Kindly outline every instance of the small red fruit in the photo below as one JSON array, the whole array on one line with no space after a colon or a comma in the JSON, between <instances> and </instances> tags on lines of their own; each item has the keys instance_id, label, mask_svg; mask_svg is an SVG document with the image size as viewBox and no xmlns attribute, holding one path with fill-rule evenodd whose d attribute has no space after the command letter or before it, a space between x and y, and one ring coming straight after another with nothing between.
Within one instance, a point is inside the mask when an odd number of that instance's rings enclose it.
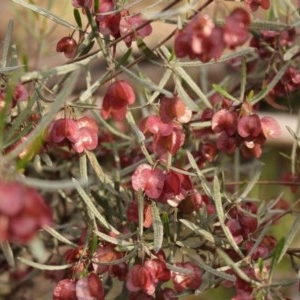
<instances>
[{"instance_id":1,"label":"small red fruit","mask_svg":"<svg viewBox=\"0 0 300 300\"><path fill-rule=\"evenodd\" d=\"M56 47L56 51L59 52L63 52L66 57L71 59L72 58L74 57L77 49L77 43L73 38L68 36L69 37L64 37L59 40Z\"/></svg>"}]
</instances>

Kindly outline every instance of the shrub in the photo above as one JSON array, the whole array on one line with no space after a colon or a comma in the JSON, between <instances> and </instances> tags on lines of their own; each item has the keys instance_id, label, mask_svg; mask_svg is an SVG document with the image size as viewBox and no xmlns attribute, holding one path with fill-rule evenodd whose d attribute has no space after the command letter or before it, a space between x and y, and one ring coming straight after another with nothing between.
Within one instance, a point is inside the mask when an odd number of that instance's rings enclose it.
<instances>
[{"instance_id":1,"label":"shrub","mask_svg":"<svg viewBox=\"0 0 300 300\"><path fill-rule=\"evenodd\" d=\"M289 1L246 1L228 6L228 1L168 1L163 8L141 1L146 8L141 15L136 2L107 0L69 1L69 10L73 10L75 22L71 23L31 1L12 0L38 16L48 18L58 26L65 26L70 34L59 38L53 50L66 58L64 64L41 70L31 70L30 54L26 53L29 63L21 64L12 40L12 20L8 25L2 49L0 104L0 240L5 260L1 261L1 270L11 274L9 295L15 298L22 289L22 282L31 282L37 274L53 281L53 299L103 299L113 290L115 299L176 299L183 295L208 292L217 287L234 290L233 300L258 299L288 299L284 285L298 285L298 268L296 262L300 250L291 246L299 228L298 202L286 186L296 193L299 186L299 130L288 128L291 138L290 153L281 157L289 167L274 164L265 158L273 139L279 138L285 126L277 121L275 112L280 109L294 117L300 83L298 33L300 7ZM287 215L292 219L288 232L282 237L271 229ZM267 199L255 192L260 185L280 187L280 193ZM281 280L279 263L288 256L291 260L291 278ZM267 167L280 178L262 180L261 173ZM224 70L217 80L210 68L213 64ZM158 32L161 22L172 24L170 32ZM73 94L75 86L85 80L85 87ZM94 74L95 62L105 65ZM149 67L154 71L154 78L146 74ZM200 73L200 82L193 74L193 69ZM149 39L163 37L152 45ZM23 273L17 266L23 262Z\"/></svg>"}]
</instances>

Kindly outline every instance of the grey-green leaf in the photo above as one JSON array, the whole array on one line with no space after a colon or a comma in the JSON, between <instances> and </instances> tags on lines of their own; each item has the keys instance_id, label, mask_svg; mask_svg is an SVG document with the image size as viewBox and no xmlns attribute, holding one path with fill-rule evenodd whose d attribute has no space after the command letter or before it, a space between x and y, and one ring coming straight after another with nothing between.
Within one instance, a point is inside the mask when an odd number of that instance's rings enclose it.
<instances>
[{"instance_id":1,"label":"grey-green leaf","mask_svg":"<svg viewBox=\"0 0 300 300\"><path fill-rule=\"evenodd\" d=\"M2 251L10 267L14 268L15 267L15 263L14 256L13 252L8 241L1 241L0 244Z\"/></svg>"},{"instance_id":2,"label":"grey-green leaf","mask_svg":"<svg viewBox=\"0 0 300 300\"><path fill-rule=\"evenodd\" d=\"M47 265L39 263L34 262L24 258L20 257L18 257L18 261L19 260L23 263L34 268L36 268L42 270L63 270L72 267L73 264L57 265Z\"/></svg>"},{"instance_id":3,"label":"grey-green leaf","mask_svg":"<svg viewBox=\"0 0 300 300\"><path fill-rule=\"evenodd\" d=\"M154 240L154 251L157 252L161 249L162 244L163 240L163 224L159 215L159 212L155 202L153 200L151 203L151 210L153 221Z\"/></svg>"}]
</instances>

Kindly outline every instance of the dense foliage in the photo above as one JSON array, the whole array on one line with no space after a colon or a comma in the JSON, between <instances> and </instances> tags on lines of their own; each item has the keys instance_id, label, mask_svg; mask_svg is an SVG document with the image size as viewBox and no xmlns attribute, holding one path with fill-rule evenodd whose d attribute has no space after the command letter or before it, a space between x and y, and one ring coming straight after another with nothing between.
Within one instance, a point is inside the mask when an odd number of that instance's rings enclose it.
<instances>
[{"instance_id":1,"label":"dense foliage","mask_svg":"<svg viewBox=\"0 0 300 300\"><path fill-rule=\"evenodd\" d=\"M45 281L54 282L53 299L178 299L183 295L206 293L217 287L234 291L231 300L272 299L289 299L284 286L297 286L299 282L296 260L300 253L292 244L300 226L299 201L290 196L297 193L300 182L300 168L298 158L299 128L288 128L291 142L288 151L281 158L289 168L269 165L264 155L274 139L279 139L286 126L276 121L276 111L296 117L300 83L299 42L300 4L288 0L202 1L153 1L69 0L69 10L73 10L74 20L72 24L32 1L11 0L30 12L69 29L69 35L60 37L52 51L65 57L65 63L49 69L31 70L30 54L22 61L12 39L13 21L8 24L2 50L0 106L0 240L2 249L1 272L10 275L10 288L4 296L16 298L24 285L40 275ZM274 183L283 189L276 197L261 198L252 190L265 183L269 189ZM292 220L285 236L277 236L272 229L286 215ZM286 258L290 258L293 277L280 279L279 263ZM277 182L259 180L264 168L276 169L279 175ZM102 68L95 76L93 66L100 61ZM211 66L219 66L220 79L212 72ZM73 94L79 81L85 87ZM170 31L158 30L166 23ZM155 76L146 75L150 66ZM155 43L148 41L154 37Z\"/></svg>"}]
</instances>

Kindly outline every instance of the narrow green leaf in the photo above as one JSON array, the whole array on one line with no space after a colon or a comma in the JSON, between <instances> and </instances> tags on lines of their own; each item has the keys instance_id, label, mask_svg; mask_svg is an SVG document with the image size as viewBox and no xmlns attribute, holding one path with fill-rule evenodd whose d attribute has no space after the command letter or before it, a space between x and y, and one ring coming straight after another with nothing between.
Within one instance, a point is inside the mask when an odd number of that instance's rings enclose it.
<instances>
[{"instance_id":1,"label":"narrow green leaf","mask_svg":"<svg viewBox=\"0 0 300 300\"><path fill-rule=\"evenodd\" d=\"M288 126L286 126L286 128L289 132L293 138L294 139L295 139L299 147L300 147L300 137L296 134L298 133L296 133Z\"/></svg>"},{"instance_id":2,"label":"narrow green leaf","mask_svg":"<svg viewBox=\"0 0 300 300\"><path fill-rule=\"evenodd\" d=\"M160 89L164 88L166 84L170 78L172 74L173 73L171 69L167 69L163 74L163 75L158 85L158 86ZM149 103L153 103L153 101L161 94L157 91L155 91L150 97L148 101Z\"/></svg>"},{"instance_id":3,"label":"narrow green leaf","mask_svg":"<svg viewBox=\"0 0 300 300\"><path fill-rule=\"evenodd\" d=\"M145 158L142 159L128 166L121 170L120 171L120 177L122 177L132 173L140 164L148 162L147 161L147 159Z\"/></svg>"},{"instance_id":4,"label":"narrow green leaf","mask_svg":"<svg viewBox=\"0 0 300 300\"><path fill-rule=\"evenodd\" d=\"M121 131L116 128L115 128L112 126L105 120L103 118L99 113L95 112L94 111L94 116L96 120L112 134L115 136L120 138L126 141L128 141L132 142L133 140L133 138L127 134L122 133Z\"/></svg>"},{"instance_id":5,"label":"narrow green leaf","mask_svg":"<svg viewBox=\"0 0 300 300\"><path fill-rule=\"evenodd\" d=\"M146 79L142 78L133 72L131 71L126 67L122 65L119 66L122 71L130 77L139 83L142 87L147 88L152 91L157 91L167 97L173 97L173 94L167 90L162 88L160 88L148 78L149 79Z\"/></svg>"},{"instance_id":6,"label":"narrow green leaf","mask_svg":"<svg viewBox=\"0 0 300 300\"><path fill-rule=\"evenodd\" d=\"M174 61L174 60L176 57L174 48L172 48L170 52L170 57L169 55L168 61L169 63L173 61Z\"/></svg>"},{"instance_id":7,"label":"narrow green leaf","mask_svg":"<svg viewBox=\"0 0 300 300\"><path fill-rule=\"evenodd\" d=\"M8 55L10 47L11 39L13 28L13 22L14 21L10 20L7 27L5 37L3 43L2 52L2 56L1 67L0 72L3 72L2 69L7 69L7 63Z\"/></svg>"},{"instance_id":8,"label":"narrow green leaf","mask_svg":"<svg viewBox=\"0 0 300 300\"><path fill-rule=\"evenodd\" d=\"M77 244L74 243L70 241L53 228L50 227L46 225L46 226L43 227L43 229L55 238L65 244L69 245L73 247L77 247Z\"/></svg>"},{"instance_id":9,"label":"narrow green leaf","mask_svg":"<svg viewBox=\"0 0 300 300\"><path fill-rule=\"evenodd\" d=\"M284 253L283 251L285 250L285 239L284 237L280 239L277 244L272 255L272 257L269 274L268 279L270 282L274 274L276 268L279 262L281 257Z\"/></svg>"},{"instance_id":10,"label":"narrow green leaf","mask_svg":"<svg viewBox=\"0 0 300 300\"><path fill-rule=\"evenodd\" d=\"M120 238L116 238L106 234L97 230L95 230L94 233L102 239L104 239L103 240L121 247L134 247L134 244L131 242L129 242Z\"/></svg>"},{"instance_id":11,"label":"narrow green leaf","mask_svg":"<svg viewBox=\"0 0 300 300\"><path fill-rule=\"evenodd\" d=\"M200 122L194 122L190 124L190 127L196 130L199 129L207 128L211 127L212 123L211 121L204 121Z\"/></svg>"},{"instance_id":12,"label":"narrow green leaf","mask_svg":"<svg viewBox=\"0 0 300 300\"><path fill-rule=\"evenodd\" d=\"M120 259L107 262L95 260L96 259L92 259L92 263L94 264L106 266L111 266L119 264L123 262L127 262L134 256L135 256L138 250L138 248L136 247L127 255L126 255Z\"/></svg>"},{"instance_id":13,"label":"narrow green leaf","mask_svg":"<svg viewBox=\"0 0 300 300\"><path fill-rule=\"evenodd\" d=\"M83 48L82 49L80 52L79 56L84 55L88 53L89 53L89 52L93 47L95 43L94 39L93 41L92 41Z\"/></svg>"},{"instance_id":14,"label":"narrow green leaf","mask_svg":"<svg viewBox=\"0 0 300 300\"><path fill-rule=\"evenodd\" d=\"M77 24L80 29L82 28L82 23L80 13L78 9L76 8L74 8L73 13L75 20Z\"/></svg>"},{"instance_id":15,"label":"narrow green leaf","mask_svg":"<svg viewBox=\"0 0 300 300\"><path fill-rule=\"evenodd\" d=\"M181 99L188 108L193 111L198 111L199 109L195 102L194 102L186 91L182 84L181 80L179 76L175 76L174 79L176 91Z\"/></svg>"},{"instance_id":16,"label":"narrow green leaf","mask_svg":"<svg viewBox=\"0 0 300 300\"><path fill-rule=\"evenodd\" d=\"M90 32L79 45L78 48L78 52L77 50L78 56L76 57L76 61L80 61L80 56L89 52L91 46L94 45L95 40L95 36L93 32ZM101 52L100 50L99 52Z\"/></svg>"},{"instance_id":17,"label":"narrow green leaf","mask_svg":"<svg viewBox=\"0 0 300 300\"><path fill-rule=\"evenodd\" d=\"M213 84L212 87L213 85L214 90L224 97L231 100L235 102L240 102L240 100L239 100L228 93L227 91L217 84Z\"/></svg>"},{"instance_id":18,"label":"narrow green leaf","mask_svg":"<svg viewBox=\"0 0 300 300\"><path fill-rule=\"evenodd\" d=\"M250 29L255 30L264 30L279 31L286 30L290 28L290 26L294 26L292 25L287 25L289 24L279 22L279 20L275 22L273 21L263 20L253 20L250 25Z\"/></svg>"},{"instance_id":19,"label":"narrow green leaf","mask_svg":"<svg viewBox=\"0 0 300 300\"><path fill-rule=\"evenodd\" d=\"M117 69L120 65L124 65L127 62L129 58L132 54L132 48L128 48L124 55L117 61L117 65L116 67Z\"/></svg>"},{"instance_id":20,"label":"narrow green leaf","mask_svg":"<svg viewBox=\"0 0 300 300\"><path fill-rule=\"evenodd\" d=\"M254 281L238 267L238 266L224 251L219 248L218 247L217 252L219 256L225 263L225 265L231 267L239 277L243 280L247 282L255 282L256 284L256 281ZM258 281L257 284L259 284Z\"/></svg>"},{"instance_id":21,"label":"narrow green leaf","mask_svg":"<svg viewBox=\"0 0 300 300\"><path fill-rule=\"evenodd\" d=\"M9 73L13 71L15 71L24 67L26 66L24 65L17 65L17 66L1 67L0 68L0 73Z\"/></svg>"},{"instance_id":22,"label":"narrow green leaf","mask_svg":"<svg viewBox=\"0 0 300 300\"><path fill-rule=\"evenodd\" d=\"M188 250L188 254L187 254L191 261L193 261L198 264L200 268L217 277L217 278L221 278L233 282L236 280L235 276L231 275L220 270L212 267L206 264L202 259L200 255L195 254L195 252L191 253L190 254L188 249L187 252Z\"/></svg>"},{"instance_id":23,"label":"narrow green leaf","mask_svg":"<svg viewBox=\"0 0 300 300\"><path fill-rule=\"evenodd\" d=\"M236 201L238 203L244 200L255 185L260 177L262 170L262 163L258 163L255 169L255 171L253 175L251 176L251 180L247 185L243 192L242 193L238 198Z\"/></svg>"},{"instance_id":24,"label":"narrow green leaf","mask_svg":"<svg viewBox=\"0 0 300 300\"><path fill-rule=\"evenodd\" d=\"M200 99L206 107L211 108L212 106L210 102L206 96L202 91L200 88L190 76L182 67L176 66L176 62L175 61L173 68L174 66L174 70L175 74L185 81L185 82L195 93ZM198 105L196 110L197 112L198 110Z\"/></svg>"},{"instance_id":25,"label":"narrow green leaf","mask_svg":"<svg viewBox=\"0 0 300 300\"><path fill-rule=\"evenodd\" d=\"M27 265L37 269L44 270L51 270L49 271L62 270L67 269L73 266L73 264L57 265L47 265L39 263L34 262L24 258L20 257L18 257L18 260Z\"/></svg>"},{"instance_id":26,"label":"narrow green leaf","mask_svg":"<svg viewBox=\"0 0 300 300\"><path fill-rule=\"evenodd\" d=\"M167 268L173 272L178 273L185 274L189 275L187 274L193 274L193 271L189 269L184 268L169 264L170 263L166 263Z\"/></svg>"},{"instance_id":27,"label":"narrow green leaf","mask_svg":"<svg viewBox=\"0 0 300 300\"><path fill-rule=\"evenodd\" d=\"M240 101L242 101L244 100L245 92L247 77L247 63L245 55L242 59L241 68L241 79L240 96Z\"/></svg>"},{"instance_id":28,"label":"narrow green leaf","mask_svg":"<svg viewBox=\"0 0 300 300\"><path fill-rule=\"evenodd\" d=\"M115 233L116 234L120 234L118 230L114 228L111 224L110 225L97 209L90 198L87 194L83 189L79 183L74 177L73 180L73 181L80 196L87 206L91 214L92 213L94 215L105 228Z\"/></svg>"},{"instance_id":29,"label":"narrow green leaf","mask_svg":"<svg viewBox=\"0 0 300 300\"><path fill-rule=\"evenodd\" d=\"M98 45L99 43L100 48L103 52L107 50L103 48L103 45L100 39L99 38L99 29L95 19L94 18L92 13L89 9L85 9L85 11L88 21L93 33L96 38Z\"/></svg>"},{"instance_id":30,"label":"narrow green leaf","mask_svg":"<svg viewBox=\"0 0 300 300\"><path fill-rule=\"evenodd\" d=\"M17 66L18 64L18 56L16 44L12 44L10 48L11 55L10 53L10 58L9 62L6 63L10 65L11 66Z\"/></svg>"},{"instance_id":31,"label":"narrow green leaf","mask_svg":"<svg viewBox=\"0 0 300 300\"><path fill-rule=\"evenodd\" d=\"M247 255L249 257L251 257L254 252L255 252L257 248L261 243L263 239L266 235L270 229L270 228L272 224L272 222L270 222L266 224L263 228L263 229L258 237L255 242L251 249Z\"/></svg>"},{"instance_id":32,"label":"narrow green leaf","mask_svg":"<svg viewBox=\"0 0 300 300\"><path fill-rule=\"evenodd\" d=\"M13 97L13 91L11 86L9 84L6 89L4 100L4 106L1 110L0 108L0 153L2 153L4 142L4 138L6 135L5 133L4 135L4 130L6 130L6 120L7 118L6 113L11 104ZM3 82L1 78L2 84ZM5 81L4 84L6 84Z\"/></svg>"},{"instance_id":33,"label":"narrow green leaf","mask_svg":"<svg viewBox=\"0 0 300 300\"><path fill-rule=\"evenodd\" d=\"M208 241L218 246L224 246L224 242L220 239L209 232L199 227L195 224L191 222L188 220L183 219L179 219L179 221L194 232L200 235Z\"/></svg>"},{"instance_id":34,"label":"narrow green leaf","mask_svg":"<svg viewBox=\"0 0 300 300\"><path fill-rule=\"evenodd\" d=\"M31 112L32 111L32 107L36 104L39 99L37 93L34 93L32 97L29 98L29 101L27 101L27 105L25 109L23 109L21 113L17 116L12 125L6 133L5 136L5 142L8 143L14 138L16 134L20 129L21 126L22 128L22 124L27 123L23 121L28 118L28 116Z\"/></svg>"},{"instance_id":35,"label":"narrow green leaf","mask_svg":"<svg viewBox=\"0 0 300 300\"><path fill-rule=\"evenodd\" d=\"M173 166L170 166L169 168L174 171L179 172L177 173L183 174L189 176L193 176L191 177L197 176L196 173L192 172L177 168ZM210 171L211 172L215 169L211 168ZM203 171L207 170L209 169L206 169Z\"/></svg>"},{"instance_id":36,"label":"narrow green leaf","mask_svg":"<svg viewBox=\"0 0 300 300\"><path fill-rule=\"evenodd\" d=\"M115 190L113 182L111 178L105 173L104 172L99 163L94 153L90 151L86 151L87 156L92 167L96 174L98 179L108 191L115 195L120 195L120 193L119 192Z\"/></svg>"},{"instance_id":37,"label":"narrow green leaf","mask_svg":"<svg viewBox=\"0 0 300 300\"><path fill-rule=\"evenodd\" d=\"M105 173L100 165L94 152L85 150L85 154L86 153L91 165L93 168L99 180L108 191L114 195L123 197L124 199L128 199L128 196L122 186L118 189L115 188L115 181L114 183L110 176Z\"/></svg>"},{"instance_id":38,"label":"narrow green leaf","mask_svg":"<svg viewBox=\"0 0 300 300\"><path fill-rule=\"evenodd\" d=\"M169 239L171 237L170 224L169 216L167 212L165 211L163 212L162 213L162 221L164 229L164 233L167 238Z\"/></svg>"},{"instance_id":39,"label":"narrow green leaf","mask_svg":"<svg viewBox=\"0 0 300 300\"><path fill-rule=\"evenodd\" d=\"M126 115L126 118L131 128L136 136L138 141L140 144L141 149L147 160L149 164L153 165L154 164L153 160L148 151L145 145L145 137L136 124L131 112L128 111Z\"/></svg>"},{"instance_id":40,"label":"narrow green leaf","mask_svg":"<svg viewBox=\"0 0 300 300\"><path fill-rule=\"evenodd\" d=\"M54 14L49 11L46 10L33 4L31 4L22 0L11 0L14 2L20 5L37 13L55 22L56 23L66 27L72 30L78 30L78 28L72 24L68 22Z\"/></svg>"},{"instance_id":41,"label":"narrow green leaf","mask_svg":"<svg viewBox=\"0 0 300 300\"><path fill-rule=\"evenodd\" d=\"M40 80L44 78L55 76L63 75L79 69L87 65L91 62L102 57L104 57L103 56L102 52L98 52L95 54L90 56L90 57L71 63L63 65L58 66L53 68L41 71L35 71L26 73L21 76L20 79L21 82L25 82L35 80Z\"/></svg>"},{"instance_id":42,"label":"narrow green leaf","mask_svg":"<svg viewBox=\"0 0 300 300\"><path fill-rule=\"evenodd\" d=\"M299 50L300 46L298 45L299 44L295 45L289 49L285 52L283 57L284 61L287 61L291 59Z\"/></svg>"},{"instance_id":43,"label":"narrow green leaf","mask_svg":"<svg viewBox=\"0 0 300 300\"><path fill-rule=\"evenodd\" d=\"M90 253L93 254L97 249L99 245L98 241L98 237L95 235L93 235L89 243L89 245Z\"/></svg>"},{"instance_id":44,"label":"narrow green leaf","mask_svg":"<svg viewBox=\"0 0 300 300\"><path fill-rule=\"evenodd\" d=\"M299 277L298 279L296 275L295 278L293 278L285 280L281 280L276 282L275 280L268 286L273 287L274 287L278 289L278 287L282 287L291 286L291 285L295 286L295 284L299 284Z\"/></svg>"},{"instance_id":45,"label":"narrow green leaf","mask_svg":"<svg viewBox=\"0 0 300 300\"><path fill-rule=\"evenodd\" d=\"M257 101L257 102L263 98L269 93L265 91L267 91L267 87L266 89L265 87L260 90L262 91L259 91L255 96L253 90L252 92L252 89L248 95L249 102L250 100L252 103L253 99L260 99L258 100Z\"/></svg>"},{"instance_id":46,"label":"narrow green leaf","mask_svg":"<svg viewBox=\"0 0 300 300\"><path fill-rule=\"evenodd\" d=\"M21 132L17 132L15 138L7 140L4 140L4 148L6 148L18 142L19 140L30 132L32 128L32 124L27 124L29 125L25 125L25 126ZM37 143L35 144L40 144L38 143Z\"/></svg>"},{"instance_id":47,"label":"narrow green leaf","mask_svg":"<svg viewBox=\"0 0 300 300\"><path fill-rule=\"evenodd\" d=\"M68 189L75 189L75 185L72 179L51 180L35 178L26 176L21 179L24 184L31 187L48 191L54 191ZM90 182L87 180L81 179L77 182L82 186L85 187L86 185L87 187Z\"/></svg>"},{"instance_id":48,"label":"narrow green leaf","mask_svg":"<svg viewBox=\"0 0 300 300\"><path fill-rule=\"evenodd\" d=\"M200 268L217 277L218 278L219 278L233 282L235 282L236 279L235 276L233 276L229 274L218 270L212 267L211 267L203 262L200 262L198 259L197 264L198 264Z\"/></svg>"},{"instance_id":49,"label":"narrow green leaf","mask_svg":"<svg viewBox=\"0 0 300 300\"><path fill-rule=\"evenodd\" d=\"M243 253L241 251L235 241L229 229L225 224L225 215L223 207L220 185L217 175L215 175L213 181L213 197L215 204L217 215L220 222L220 224L224 233L228 240L228 241L232 247L240 257L244 257Z\"/></svg>"},{"instance_id":50,"label":"narrow green leaf","mask_svg":"<svg viewBox=\"0 0 300 300\"><path fill-rule=\"evenodd\" d=\"M154 59L154 60L158 58L156 54L151 50L141 38L139 38L135 41L137 42L138 49L145 55L147 59Z\"/></svg>"},{"instance_id":51,"label":"narrow green leaf","mask_svg":"<svg viewBox=\"0 0 300 300\"><path fill-rule=\"evenodd\" d=\"M94 10L96 13L99 9L99 2L101 1L94 1Z\"/></svg>"},{"instance_id":52,"label":"narrow green leaf","mask_svg":"<svg viewBox=\"0 0 300 300\"><path fill-rule=\"evenodd\" d=\"M164 1L160 3L163 3L170 4L159 12L155 11L152 9L147 10L143 10L143 15L146 19L151 20L157 20L161 19L164 20L168 20L172 18L189 14L191 11L191 9L194 9L194 4L197 2L184 2L171 9L169 8L177 4L177 1ZM148 1L144 3L153 3L152 6L156 5L158 4L160 0L158 1ZM135 1L128 1L129 3L131 2L133 6L135 2ZM138 2L141 0L137 0L136 2Z\"/></svg>"},{"instance_id":53,"label":"narrow green leaf","mask_svg":"<svg viewBox=\"0 0 300 300\"><path fill-rule=\"evenodd\" d=\"M251 32L255 30L256 31L264 30L277 31L281 31L287 29L288 29L293 25L289 25L285 23L279 22L278 17L274 19L276 19L276 23L275 21L269 21L265 19L263 20L258 20L260 19L254 20L254 18L251 22L251 23L248 28ZM221 26L223 26L225 24L225 20L223 19L218 19L214 22L217 24ZM227 1L231 1L242 2L245 0L224 0ZM290 0L284 0L279 2L285 3L288 1ZM293 11L296 9L295 8L291 10Z\"/></svg>"},{"instance_id":54,"label":"narrow green leaf","mask_svg":"<svg viewBox=\"0 0 300 300\"><path fill-rule=\"evenodd\" d=\"M153 221L154 240L154 244L153 248L155 253L159 251L161 248L163 240L163 225L159 215L159 211L154 201L152 201L151 204L151 210Z\"/></svg>"},{"instance_id":55,"label":"narrow green leaf","mask_svg":"<svg viewBox=\"0 0 300 300\"><path fill-rule=\"evenodd\" d=\"M80 96L79 99L79 101L84 103L89 99L91 98L93 94L99 87L102 84L106 77L107 73L107 72L103 74L96 80L86 89L84 91Z\"/></svg>"},{"instance_id":56,"label":"narrow green leaf","mask_svg":"<svg viewBox=\"0 0 300 300\"><path fill-rule=\"evenodd\" d=\"M8 160L16 157L28 146L35 141L40 138L42 134L45 129L50 123L54 118L57 113L65 103L68 99L68 98L72 91L78 76L78 72L73 72L65 82L64 88L60 91L55 100L51 106L51 108L47 114L41 119L38 125L31 132L25 141L24 141L10 152L6 156Z\"/></svg>"},{"instance_id":57,"label":"narrow green leaf","mask_svg":"<svg viewBox=\"0 0 300 300\"><path fill-rule=\"evenodd\" d=\"M92 196L95 200L95 202L103 208L105 212L105 216L108 223L113 224L114 222L113 220L116 215L117 211L116 209L111 207L111 204L108 200L107 202L107 197L104 195L102 196L101 197L97 191L90 190Z\"/></svg>"},{"instance_id":58,"label":"narrow green leaf","mask_svg":"<svg viewBox=\"0 0 300 300\"><path fill-rule=\"evenodd\" d=\"M198 67L207 66L215 64L219 64L219 63L234 59L235 58L247 55L255 52L256 50L255 48L251 47L247 47L240 49L236 50L233 52L222 55L222 57L217 60L212 60L208 62L204 63L198 60L190 61L179 61L175 63L181 67Z\"/></svg>"},{"instance_id":59,"label":"narrow green leaf","mask_svg":"<svg viewBox=\"0 0 300 300\"><path fill-rule=\"evenodd\" d=\"M289 61L285 63L278 71L274 77L268 84L266 88L265 88L259 93L251 99L251 104L255 104L268 95L268 94L281 79L283 75L291 63L291 61Z\"/></svg>"},{"instance_id":60,"label":"narrow green leaf","mask_svg":"<svg viewBox=\"0 0 300 300\"><path fill-rule=\"evenodd\" d=\"M197 164L192 154L188 151L186 151L187 156L192 168L195 170L201 182L201 184L206 194L211 197L212 195L212 193L208 183L205 177L200 169L199 169Z\"/></svg>"},{"instance_id":61,"label":"narrow green leaf","mask_svg":"<svg viewBox=\"0 0 300 300\"><path fill-rule=\"evenodd\" d=\"M79 157L79 170L80 176L82 180L88 182L87 164L87 156L85 152L84 154Z\"/></svg>"},{"instance_id":62,"label":"narrow green leaf","mask_svg":"<svg viewBox=\"0 0 300 300\"><path fill-rule=\"evenodd\" d=\"M138 194L138 216L139 232L139 236L142 237L143 235L144 213L144 200L143 193L141 189L139 189Z\"/></svg>"},{"instance_id":63,"label":"narrow green leaf","mask_svg":"<svg viewBox=\"0 0 300 300\"><path fill-rule=\"evenodd\" d=\"M298 161L297 149L298 151L297 146L300 147L299 137L300 127L300 109L298 112L297 121L297 125L295 133L287 126L286 127L287 129L294 138L296 140L294 141L293 142L290 157L287 159L291 159L291 171L292 173L296 173L296 168L298 169L297 165L298 165L297 159Z\"/></svg>"},{"instance_id":64,"label":"narrow green leaf","mask_svg":"<svg viewBox=\"0 0 300 300\"><path fill-rule=\"evenodd\" d=\"M280 262L288 249L293 241L297 234L299 234L300 224L300 213L298 213L298 215L294 221L293 225L292 225L287 234L285 238L285 242L281 251L280 256L278 260Z\"/></svg>"},{"instance_id":65,"label":"narrow green leaf","mask_svg":"<svg viewBox=\"0 0 300 300\"><path fill-rule=\"evenodd\" d=\"M133 117L131 113L127 113L126 118L128 122L133 130L136 136L139 143L143 142L145 141L145 137L144 135L139 129L136 125Z\"/></svg>"},{"instance_id":66,"label":"narrow green leaf","mask_svg":"<svg viewBox=\"0 0 300 300\"><path fill-rule=\"evenodd\" d=\"M225 214L223 208L221 191L220 190L220 184L217 175L214 175L213 184L213 198L215 202L217 212L219 221L223 223L224 223L225 219Z\"/></svg>"},{"instance_id":67,"label":"narrow green leaf","mask_svg":"<svg viewBox=\"0 0 300 300\"><path fill-rule=\"evenodd\" d=\"M0 241L0 244L2 251L9 266L13 268L15 267L15 263L14 256L13 252L8 241Z\"/></svg>"}]
</instances>

